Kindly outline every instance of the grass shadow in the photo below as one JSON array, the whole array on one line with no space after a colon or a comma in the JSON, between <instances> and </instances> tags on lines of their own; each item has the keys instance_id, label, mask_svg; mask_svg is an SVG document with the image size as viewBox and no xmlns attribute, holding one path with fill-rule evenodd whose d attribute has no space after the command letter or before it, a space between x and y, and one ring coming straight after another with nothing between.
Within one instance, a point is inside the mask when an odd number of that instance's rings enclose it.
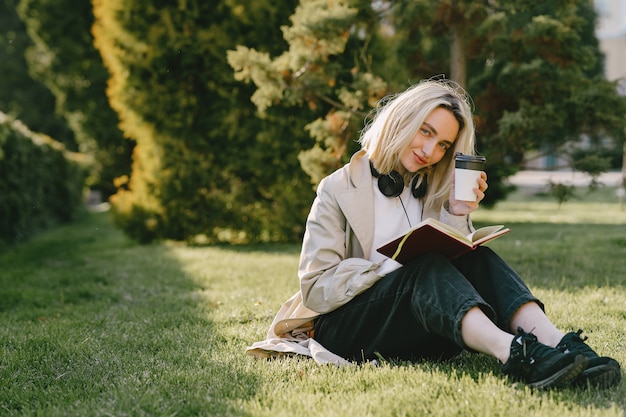
<instances>
[{"instance_id":1,"label":"grass shadow","mask_svg":"<svg viewBox=\"0 0 626 417\"><path fill-rule=\"evenodd\" d=\"M297 289L298 245L268 245L197 247L169 242L151 245L137 245L112 228L106 214L90 215L75 225L56 229L0 255L0 317L5 325L0 332L0 384L0 415L222 415L243 416L261 414L289 415L307 410L311 415L340 416L349 408L351 415L394 410L400 415L421 409L443 416L448 411L457 415L479 411L508 413L511 408L518 414L525 406L598 412L616 416L626 410L624 383L614 390L566 390L529 393L526 386L503 379L496 361L483 355L465 355L451 362L351 368L321 367L303 358L287 358L277 361L257 361L244 354L245 346L263 337L279 305ZM626 324L623 284L623 238L614 226L559 225L516 222L511 225L513 233L489 244L511 263L548 304L551 318L568 327L579 326L580 311L586 332L591 332L592 346L602 353L618 354L615 358L626 364L623 330ZM584 247L581 235L592 248Z\"/></svg>"},{"instance_id":2,"label":"grass shadow","mask_svg":"<svg viewBox=\"0 0 626 417\"><path fill-rule=\"evenodd\" d=\"M4 251L0 256L0 314L3 324L0 334L0 383L4 387L0 396L0 415L13 415L248 415L236 408L237 401L254 395L258 377L247 369L246 360L230 361L219 356L226 338L212 319L211 303L206 294L207 289L186 271L166 244L137 245L111 226L107 213L85 215L75 224L57 228Z\"/></svg>"}]
</instances>

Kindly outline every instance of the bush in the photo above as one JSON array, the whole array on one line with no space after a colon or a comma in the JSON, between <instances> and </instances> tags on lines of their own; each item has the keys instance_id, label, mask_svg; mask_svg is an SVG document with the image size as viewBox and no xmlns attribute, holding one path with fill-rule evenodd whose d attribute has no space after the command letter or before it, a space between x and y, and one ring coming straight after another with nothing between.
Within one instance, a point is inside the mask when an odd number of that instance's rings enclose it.
<instances>
[{"instance_id":1,"label":"bush","mask_svg":"<svg viewBox=\"0 0 626 417\"><path fill-rule=\"evenodd\" d=\"M0 113L0 245L14 243L24 240L35 233L52 225L73 220L83 200L83 185L86 177L89 161L84 155L68 151L64 145L44 135L31 132L27 127L18 121L10 120L4 113Z\"/></svg>"},{"instance_id":2,"label":"bush","mask_svg":"<svg viewBox=\"0 0 626 417\"><path fill-rule=\"evenodd\" d=\"M303 129L310 113L304 118L294 115L293 109L273 109L261 119L250 101L252 90L236 81L226 60L226 51L252 39L256 46L278 54L277 41L281 41L280 23L286 22L294 4L285 7L285 2L246 0L242 2L192 0L181 7L175 2L154 4L139 0L93 0L95 23L93 30L95 42L111 75L107 92L111 105L118 113L123 134L137 143L133 151L132 174L116 179L117 192L110 198L113 219L129 236L142 242L158 239L186 240L205 243L224 242L235 243L301 240L303 223L314 196L313 188L299 165L297 156L301 149L309 149L312 140Z\"/></svg>"}]
</instances>

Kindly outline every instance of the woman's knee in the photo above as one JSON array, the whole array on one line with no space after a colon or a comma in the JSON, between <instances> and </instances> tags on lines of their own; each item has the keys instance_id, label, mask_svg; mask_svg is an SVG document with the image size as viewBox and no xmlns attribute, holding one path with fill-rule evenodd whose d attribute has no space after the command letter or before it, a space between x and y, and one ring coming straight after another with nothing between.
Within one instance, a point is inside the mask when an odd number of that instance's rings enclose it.
<instances>
[{"instance_id":1,"label":"woman's knee","mask_svg":"<svg viewBox=\"0 0 626 417\"><path fill-rule=\"evenodd\" d=\"M438 253L430 253L422 256L405 265L405 267L417 270L420 270L424 268L433 268L442 269L452 265L449 259L443 255Z\"/></svg>"}]
</instances>

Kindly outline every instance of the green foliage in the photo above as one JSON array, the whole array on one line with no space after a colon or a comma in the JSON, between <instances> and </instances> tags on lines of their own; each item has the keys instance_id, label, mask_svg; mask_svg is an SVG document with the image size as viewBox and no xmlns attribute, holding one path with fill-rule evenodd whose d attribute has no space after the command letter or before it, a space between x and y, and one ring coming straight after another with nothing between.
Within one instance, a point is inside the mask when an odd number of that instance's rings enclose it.
<instances>
[{"instance_id":1,"label":"green foliage","mask_svg":"<svg viewBox=\"0 0 626 417\"><path fill-rule=\"evenodd\" d=\"M2 23L0 49L0 66L11 78L0 78L0 108L6 105L14 115L26 115L24 104L34 100L2 100L25 82L16 75L24 72L20 52L28 46L29 71L54 92L45 111L34 105L31 114L51 115L53 103L76 133L59 137L71 149L88 149L101 169L100 184L106 195L118 190L112 199L115 222L143 243L160 237L202 242L299 241L313 194L312 185L346 161L357 147L355 140L370 110L382 96L405 88L407 84L434 75L453 76L450 47L461 40L466 54L456 61L467 66L467 88L476 101L479 151L487 156L490 188L485 205L491 206L511 191L502 179L517 171L527 149L558 149L561 144L584 133L593 138L607 136L624 140L624 99L615 94L614 85L601 79L600 55L594 33L595 11L588 0L565 0L557 2L506 1L496 2L418 0L410 2L295 0L234 0L144 3L140 1L94 0L91 8L89 2L74 0L20 0L19 9L34 43L25 39L24 28L12 12L16 1L10 0L0 5ZM107 74L99 59L107 65L108 99L117 114L113 114L103 94ZM135 142L132 174L128 170L129 150ZM94 38L100 58L91 44Z\"/></svg>"},{"instance_id":2,"label":"green foliage","mask_svg":"<svg viewBox=\"0 0 626 417\"><path fill-rule=\"evenodd\" d=\"M184 4L148 4L142 1L93 1L96 23L93 30L96 44L111 75L107 92L112 106L119 115L124 134L136 141L131 177L118 183L122 188L111 199L115 221L133 237L143 241L159 238L187 239L196 242L228 241L236 243L249 241L298 240L302 234L302 220L313 197L305 176L298 167L297 151L311 141L303 131L303 123L287 111L270 111L259 119L250 100L251 91L235 81L226 62L226 51L241 42L252 42L260 49L274 52L280 45L278 28L292 6L289 2L227 1L209 2L193 0Z\"/></svg>"},{"instance_id":3,"label":"green foliage","mask_svg":"<svg viewBox=\"0 0 626 417\"><path fill-rule=\"evenodd\" d=\"M490 161L496 164L496 171L510 174L511 166L515 170L522 166L525 151L549 148L559 149L569 141L575 141L585 134L595 136L608 135L621 142L623 135L616 135L626 113L626 99L618 95L616 86L603 78L599 47L593 31L596 15L592 3L585 0L575 0L556 3L510 2L501 3L499 12L490 16L476 30L483 45L477 57L482 59L471 64L477 74L468 85L475 99L478 117L478 144ZM502 176L490 174L490 181L500 182ZM494 199L488 195L488 203Z\"/></svg>"},{"instance_id":4,"label":"green foliage","mask_svg":"<svg viewBox=\"0 0 626 417\"><path fill-rule=\"evenodd\" d=\"M557 182L549 181L549 191L551 195L557 199L559 206L571 199L576 195L575 189L576 190L575 186L568 184L561 183Z\"/></svg>"},{"instance_id":5,"label":"green foliage","mask_svg":"<svg viewBox=\"0 0 626 417\"><path fill-rule=\"evenodd\" d=\"M593 190L597 189L600 185L597 178L604 172L608 171L611 166L610 163L610 159L606 157L602 157L596 154L588 154L579 159L574 161L574 169L587 173L591 176L590 187Z\"/></svg>"},{"instance_id":6,"label":"green foliage","mask_svg":"<svg viewBox=\"0 0 626 417\"><path fill-rule=\"evenodd\" d=\"M300 158L303 168L315 183L344 161L351 148L344 145L356 138L364 116L381 95L406 88L408 83L435 76L453 78L468 89L475 102L479 151L487 157L490 189L484 204L490 207L512 190L502 181L522 167L525 152L550 146L556 148L583 135L609 136L618 141L624 141L623 123L626 112L626 98L617 94L616 85L603 79L601 57L594 31L596 17L592 2L585 0L567 0L556 2L507 1L493 2L460 1L364 2L359 1L331 2L311 0L301 2L284 31L289 48L275 58L242 45L229 52L229 61L238 79L253 82L257 88L252 98L261 111L270 106L304 104L316 109L318 117L307 126L316 143L313 148L302 153Z\"/></svg>"},{"instance_id":7,"label":"green foliage","mask_svg":"<svg viewBox=\"0 0 626 417\"><path fill-rule=\"evenodd\" d=\"M375 75L372 69L380 57L373 57L367 45L377 48L385 41L376 33L378 22L375 13L366 1L329 2L324 0L301 1L291 17L291 25L282 28L285 39L289 45L288 50L272 60L268 54L242 46L228 52L228 61L235 71L235 78L247 82L253 82L257 88L251 99L262 113L270 106L280 103L286 106L305 106L316 114L315 120L305 127L315 140L314 148L300 152L299 158L303 169L315 185L325 175L344 164L355 149L355 132L360 128L367 113L388 91L387 85L380 76Z\"/></svg>"},{"instance_id":8,"label":"green foliage","mask_svg":"<svg viewBox=\"0 0 626 417\"><path fill-rule=\"evenodd\" d=\"M90 32L94 19L90 2L83 0L20 0L17 9L26 26L33 45L26 49L29 72L49 88L56 98L56 113L62 116L74 134L80 152L92 155L95 162L88 182L89 186L102 192L105 198L115 192L114 178L129 174L132 142L124 139L118 127L118 117L109 105L105 92L108 74L93 43L93 38Z\"/></svg>"},{"instance_id":9,"label":"green foliage","mask_svg":"<svg viewBox=\"0 0 626 417\"><path fill-rule=\"evenodd\" d=\"M22 124L16 121L12 121L4 114L0 112L0 189L0 246L21 241L52 225L73 220L83 202L83 187L89 161L85 156L67 151L63 145L44 135L31 132Z\"/></svg>"},{"instance_id":10,"label":"green foliage","mask_svg":"<svg viewBox=\"0 0 626 417\"><path fill-rule=\"evenodd\" d=\"M31 130L43 133L62 143L70 150L76 150L77 146L74 135L65 122L55 111L55 98L45 85L30 76L24 53L26 49L32 46L32 41L28 36L26 30L15 9L18 0L5 0L0 3L0 75L0 110L6 114L25 123Z\"/></svg>"}]
</instances>

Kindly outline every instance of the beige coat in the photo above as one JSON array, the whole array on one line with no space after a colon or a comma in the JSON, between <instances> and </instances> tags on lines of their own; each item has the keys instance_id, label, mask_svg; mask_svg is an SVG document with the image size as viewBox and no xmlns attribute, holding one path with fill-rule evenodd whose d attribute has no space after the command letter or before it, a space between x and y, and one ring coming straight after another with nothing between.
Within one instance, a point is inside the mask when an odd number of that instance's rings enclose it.
<instances>
[{"instance_id":1,"label":"beige coat","mask_svg":"<svg viewBox=\"0 0 626 417\"><path fill-rule=\"evenodd\" d=\"M381 263L370 262L367 258L372 249L374 228L374 189L368 160L362 150L354 155L349 163L320 182L307 222L298 272L301 289L282 305L267 333L266 340L254 344L246 349L249 354L263 358L284 354L299 354L313 357L317 362L343 364L348 362L328 351L310 336L314 318L342 306L369 288L383 277L375 272ZM439 213L426 211L422 216L436 218L468 234L473 230L469 216L454 216L443 210Z\"/></svg>"}]
</instances>

